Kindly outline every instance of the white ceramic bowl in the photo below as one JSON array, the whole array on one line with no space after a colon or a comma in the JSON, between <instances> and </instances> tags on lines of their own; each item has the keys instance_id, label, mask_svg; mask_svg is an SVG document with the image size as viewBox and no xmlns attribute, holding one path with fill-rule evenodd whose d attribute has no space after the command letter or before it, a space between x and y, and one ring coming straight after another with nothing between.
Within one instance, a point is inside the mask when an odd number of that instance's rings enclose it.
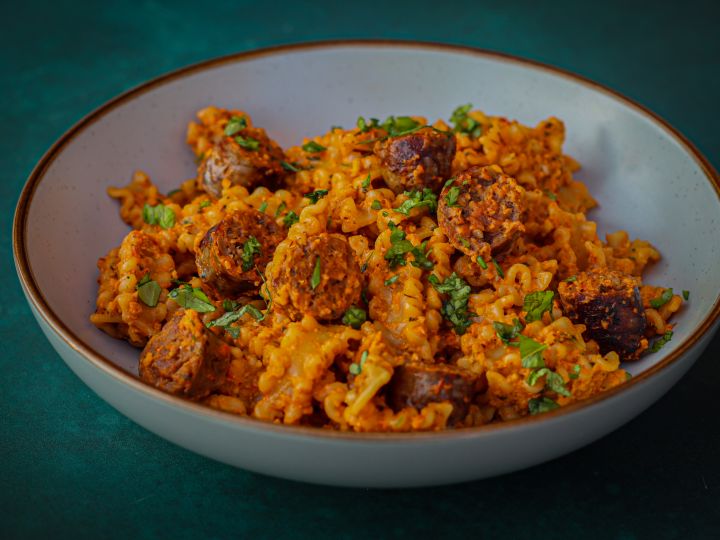
<instances>
[{"instance_id":1,"label":"white ceramic bowl","mask_svg":"<svg viewBox=\"0 0 720 540\"><path fill-rule=\"evenodd\" d=\"M720 206L717 174L690 143L659 118L623 97L596 84L553 68L497 54L453 47L411 43L347 42L285 47L237 55L200 64L166 75L119 96L81 120L47 152L30 176L18 204L14 226L14 252L20 281L42 330L63 359L81 379L118 410L158 435L203 455L250 470L291 479L346 486L416 486L466 481L520 469L565 454L614 430L653 403L687 371L709 341L718 324L720 280ZM635 378L614 391L542 416L482 428L438 433L394 434L354 434L268 424L219 412L163 393L139 381L136 375L137 350L98 331L87 320L94 308L97 258L119 243L127 231L118 216L117 204L104 193L109 184L124 184L136 168L144 169L166 191L195 174L192 156L184 144L185 128L195 111L209 104L242 108L283 145L300 142L302 136L325 132L332 124L353 125L358 115L422 114L430 118L447 118L455 106L469 102L489 113L511 117L532 125L550 115L561 117L567 125L566 151L584 165L578 177L587 183L602 207L590 216L599 222L602 233L622 228L659 246L665 258L648 273L646 281L691 291L691 301L678 318L674 339L661 351L629 366Z\"/></svg>"}]
</instances>

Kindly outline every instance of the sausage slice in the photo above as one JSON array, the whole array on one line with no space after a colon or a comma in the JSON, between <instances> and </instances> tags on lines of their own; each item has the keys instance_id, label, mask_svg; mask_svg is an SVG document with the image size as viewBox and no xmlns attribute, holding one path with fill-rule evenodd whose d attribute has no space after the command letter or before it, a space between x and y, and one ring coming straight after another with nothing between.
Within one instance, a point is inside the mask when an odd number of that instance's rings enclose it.
<instances>
[{"instance_id":1,"label":"sausage slice","mask_svg":"<svg viewBox=\"0 0 720 540\"><path fill-rule=\"evenodd\" d=\"M306 313L320 320L333 320L341 317L346 310L358 301L362 288L360 270L353 251L345 237L339 234L322 233L303 242L287 239L278 248L271 264L268 268L268 284L273 300L273 306L293 320L300 320Z\"/></svg>"},{"instance_id":2,"label":"sausage slice","mask_svg":"<svg viewBox=\"0 0 720 540\"><path fill-rule=\"evenodd\" d=\"M199 168L197 181L198 187L214 197L220 197L222 189L222 182L226 177L231 184L243 186L250 190L260 185L267 186L273 188L281 187L287 173L280 164L286 159L283 151L278 144L268 137L263 129L252 127L246 127L240 133L224 138L207 153ZM237 142L236 137L241 137L244 146Z\"/></svg>"},{"instance_id":3,"label":"sausage slice","mask_svg":"<svg viewBox=\"0 0 720 540\"><path fill-rule=\"evenodd\" d=\"M398 411L405 407L413 407L419 410L431 403L449 401L453 406L453 410L448 420L448 425L454 425L463 420L468 414L470 405L481 388L482 381L473 373L453 366L445 365L428 365L416 363L408 363L396 368L388 385L387 402L393 410Z\"/></svg>"},{"instance_id":4,"label":"sausage slice","mask_svg":"<svg viewBox=\"0 0 720 540\"><path fill-rule=\"evenodd\" d=\"M510 248L515 240L525 229L522 223L522 217L525 211L524 190L512 177L503 174L497 166L479 167L475 166L462 172L442 190L438 210L438 222L443 231L454 246L474 260L478 255L487 259Z\"/></svg>"},{"instance_id":5,"label":"sausage slice","mask_svg":"<svg viewBox=\"0 0 720 540\"><path fill-rule=\"evenodd\" d=\"M230 347L205 328L196 311L180 309L170 318L159 333L150 338L141 355L139 366L139 374L142 380L166 392L194 399L203 398L217 389L224 380L231 358Z\"/></svg>"},{"instance_id":6,"label":"sausage slice","mask_svg":"<svg viewBox=\"0 0 720 540\"><path fill-rule=\"evenodd\" d=\"M610 351L615 351L624 360L636 360L644 348L643 339L647 324L646 318L636 279L629 275L614 270L596 270L578 274L574 282L560 282L558 290L563 307L566 313L573 321L587 326L584 336L597 342L601 353L605 354Z\"/></svg>"},{"instance_id":7,"label":"sausage slice","mask_svg":"<svg viewBox=\"0 0 720 540\"><path fill-rule=\"evenodd\" d=\"M386 183L395 193L429 188L436 193L440 190L445 180L450 177L452 162L455 156L456 148L456 139L452 132L447 133L428 127L424 127L412 133L379 141L375 145L373 151L379 158L381 162L383 175Z\"/></svg>"},{"instance_id":8,"label":"sausage slice","mask_svg":"<svg viewBox=\"0 0 720 540\"><path fill-rule=\"evenodd\" d=\"M196 251L196 263L200 277L218 297L235 296L240 293L259 287L262 279L256 268L262 272L267 264L272 258L276 247L285 238L285 230L278 226L272 217L253 209L248 209L234 212L226 216L217 224L208 230L197 246Z\"/></svg>"}]
</instances>

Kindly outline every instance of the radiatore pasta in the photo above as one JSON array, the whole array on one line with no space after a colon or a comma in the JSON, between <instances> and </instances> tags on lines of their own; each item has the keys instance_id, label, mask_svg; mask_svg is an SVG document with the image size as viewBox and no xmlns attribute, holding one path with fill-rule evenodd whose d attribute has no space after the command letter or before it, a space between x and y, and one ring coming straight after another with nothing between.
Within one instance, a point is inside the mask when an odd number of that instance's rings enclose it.
<instances>
[{"instance_id":1,"label":"radiatore pasta","mask_svg":"<svg viewBox=\"0 0 720 540\"><path fill-rule=\"evenodd\" d=\"M354 128L335 128L284 150L244 111L209 107L199 111L187 130L187 142L197 159L198 174L164 195L142 171L125 187L107 190L120 204L120 216L133 230L99 262L98 294L91 322L107 333L142 349L138 363L141 379L156 387L228 412L270 422L348 431L421 431L474 427L542 413L591 397L625 382L629 376L622 365L657 350L672 337L672 318L684 302L672 289L642 284L642 272L661 257L651 244L619 230L601 239L586 213L597 205L585 185L572 177L580 165L561 151L565 135L563 122L552 117L532 127L466 107L458 107L447 122L419 117L360 118Z\"/></svg>"}]
</instances>

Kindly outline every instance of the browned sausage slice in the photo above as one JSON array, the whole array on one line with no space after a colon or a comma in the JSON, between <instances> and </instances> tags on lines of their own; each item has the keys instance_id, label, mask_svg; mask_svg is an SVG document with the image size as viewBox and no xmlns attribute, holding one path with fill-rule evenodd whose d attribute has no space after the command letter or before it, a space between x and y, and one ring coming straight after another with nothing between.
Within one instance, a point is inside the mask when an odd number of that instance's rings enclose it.
<instances>
[{"instance_id":1,"label":"browned sausage slice","mask_svg":"<svg viewBox=\"0 0 720 540\"><path fill-rule=\"evenodd\" d=\"M273 300L273 306L294 320L300 320L306 313L320 320L333 320L341 317L346 310L358 301L362 288L360 269L352 249L343 235L322 233L303 242L287 239L278 248L271 264L268 268L268 283Z\"/></svg>"},{"instance_id":2,"label":"browned sausage slice","mask_svg":"<svg viewBox=\"0 0 720 540\"><path fill-rule=\"evenodd\" d=\"M643 338L647 323L636 279L632 276L611 270L599 270L580 273L573 282L560 282L558 289L563 308L570 319L586 326L585 337L594 340L598 343L601 353L605 354L610 351L615 351L624 360L636 360L643 349Z\"/></svg>"},{"instance_id":3,"label":"browned sausage slice","mask_svg":"<svg viewBox=\"0 0 720 540\"><path fill-rule=\"evenodd\" d=\"M259 287L262 279L256 268L262 272L267 264L272 258L276 247L285 237L285 230L276 224L272 217L253 209L246 209L229 214L213 227L209 229L196 247L196 263L200 277L217 297L229 297Z\"/></svg>"},{"instance_id":4,"label":"browned sausage slice","mask_svg":"<svg viewBox=\"0 0 720 540\"><path fill-rule=\"evenodd\" d=\"M164 326L161 331L150 338L141 355L139 366L139 372L141 379L166 392L196 399L207 396L217 388L224 380L231 357L229 347L206 329L195 310L181 310L176 312Z\"/></svg>"},{"instance_id":5,"label":"browned sausage slice","mask_svg":"<svg viewBox=\"0 0 720 540\"><path fill-rule=\"evenodd\" d=\"M446 133L429 127L426 127L408 134L379 141L375 144L373 151L380 158L383 174L386 184L396 193L429 188L436 193L440 190L444 182L450 177L452 162L455 156L456 148L455 135L451 132Z\"/></svg>"},{"instance_id":6,"label":"browned sausage slice","mask_svg":"<svg viewBox=\"0 0 720 540\"><path fill-rule=\"evenodd\" d=\"M419 410L431 403L447 401L453 405L453 410L448 420L448 425L454 425L463 420L468 414L470 404L481 389L482 381L477 376L466 370L447 365L429 365L414 363L407 363L395 369L388 387L388 403L393 410L398 411L405 407L413 407Z\"/></svg>"},{"instance_id":7,"label":"browned sausage slice","mask_svg":"<svg viewBox=\"0 0 720 540\"><path fill-rule=\"evenodd\" d=\"M438 222L443 231L454 246L475 260L478 255L486 260L510 248L517 237L525 231L521 216L525 213L524 190L513 178L502 173L497 166L472 167L458 174L454 181L445 186L440 197L438 211Z\"/></svg>"},{"instance_id":8,"label":"browned sausage slice","mask_svg":"<svg viewBox=\"0 0 720 540\"><path fill-rule=\"evenodd\" d=\"M243 186L250 190L260 185L264 185L273 188L281 187L284 179L287 174L280 163L286 159L283 150L259 128L247 127L237 135L223 139L207 153L198 170L198 187L214 197L220 197L222 189L222 182L226 177L232 185L238 185ZM236 137L240 137L244 142L244 147L236 141Z\"/></svg>"}]
</instances>

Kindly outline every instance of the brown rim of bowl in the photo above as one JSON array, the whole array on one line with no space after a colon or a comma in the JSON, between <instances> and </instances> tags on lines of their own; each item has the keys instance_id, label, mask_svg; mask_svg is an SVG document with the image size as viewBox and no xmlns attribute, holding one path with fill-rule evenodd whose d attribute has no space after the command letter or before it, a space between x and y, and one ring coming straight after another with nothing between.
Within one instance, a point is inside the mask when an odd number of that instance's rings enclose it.
<instances>
[{"instance_id":1,"label":"brown rim of bowl","mask_svg":"<svg viewBox=\"0 0 720 540\"><path fill-rule=\"evenodd\" d=\"M79 132L119 105L158 86L190 74L234 62L287 52L339 47L389 47L438 50L484 57L542 70L568 79L618 100L661 126L693 156L720 199L720 175L693 144L666 121L653 112L620 93L592 80L563 69L504 53L459 45L417 41L372 40L332 40L276 46L227 55L174 70L126 91L89 113L61 136L42 157L31 173L20 195L13 222L13 249L18 275L31 303L48 326L71 348L79 353L95 367L110 376L153 398L185 409L189 413L228 422L268 434L288 434L345 439L358 442L365 440L396 442L428 437L437 440L478 436L491 431L515 429L528 423L546 422L607 400L655 375L674 362L695 345L720 317L720 295L716 298L710 313L694 331L680 346L665 358L625 383L588 399L565 406L537 417L528 416L515 420L471 428L433 432L390 433L386 432L345 432L299 426L288 426L266 422L214 409L161 391L139 380L117 366L110 360L84 343L52 311L38 287L28 260L25 242L28 211L36 188L42 179L46 170L63 148Z\"/></svg>"}]
</instances>

